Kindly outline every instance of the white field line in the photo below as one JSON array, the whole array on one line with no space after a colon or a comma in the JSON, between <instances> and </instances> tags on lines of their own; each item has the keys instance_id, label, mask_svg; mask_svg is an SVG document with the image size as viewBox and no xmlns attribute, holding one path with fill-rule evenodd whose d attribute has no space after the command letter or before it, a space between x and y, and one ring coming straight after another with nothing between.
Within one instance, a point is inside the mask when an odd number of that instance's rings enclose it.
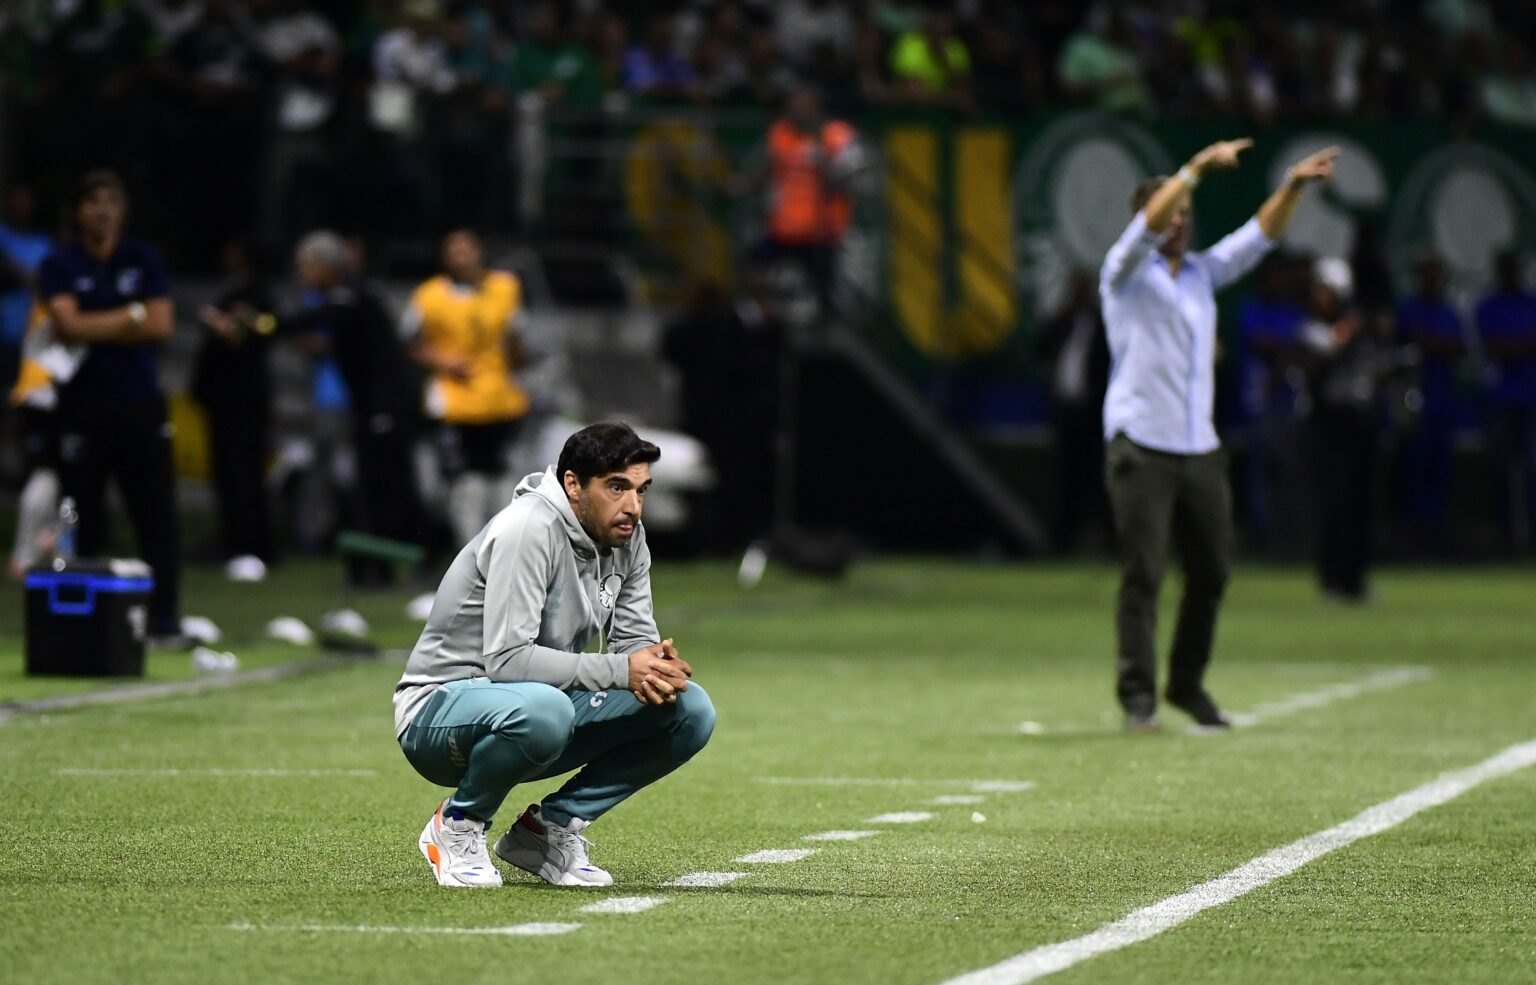
<instances>
[{"instance_id":1,"label":"white field line","mask_svg":"<svg viewBox=\"0 0 1536 985\"><path fill-rule=\"evenodd\" d=\"M798 848L796 849L769 849L756 851L741 856L733 860L740 863L759 864L779 864L800 861L819 851L815 848Z\"/></svg>"},{"instance_id":2,"label":"white field line","mask_svg":"<svg viewBox=\"0 0 1536 985\"><path fill-rule=\"evenodd\" d=\"M935 786L961 786L970 788L974 792L1021 792L1033 788L1033 781L991 779L915 778L823 777L793 777L762 776L753 778L753 782L772 785L793 786L866 787Z\"/></svg>"},{"instance_id":3,"label":"white field line","mask_svg":"<svg viewBox=\"0 0 1536 985\"><path fill-rule=\"evenodd\" d=\"M124 777L162 776L173 777L189 776L210 777L372 777L380 774L375 769L331 769L233 768L60 768L55 771L58 775Z\"/></svg>"},{"instance_id":4,"label":"white field line","mask_svg":"<svg viewBox=\"0 0 1536 985\"><path fill-rule=\"evenodd\" d=\"M644 912L670 902L669 898L640 896L642 897L613 897L580 907L578 912L592 914L632 914Z\"/></svg>"},{"instance_id":5,"label":"white field line","mask_svg":"<svg viewBox=\"0 0 1536 985\"><path fill-rule=\"evenodd\" d=\"M357 658L335 656L293 662L229 674L174 681L113 686L94 691L31 700L0 703L0 725L18 716L74 709L88 706L134 702L159 698L200 693L250 683L270 682L352 666L359 662Z\"/></svg>"},{"instance_id":6,"label":"white field line","mask_svg":"<svg viewBox=\"0 0 1536 985\"><path fill-rule=\"evenodd\" d=\"M1432 669L1424 666L1399 666L1376 671L1354 680L1320 687L1275 701L1260 704L1246 712L1235 713L1230 716L1235 724L1241 726L1253 725L1268 719L1287 716L1303 711L1322 707L1338 701L1353 699L1369 693L1396 688L1428 679L1433 675Z\"/></svg>"},{"instance_id":7,"label":"white field line","mask_svg":"<svg viewBox=\"0 0 1536 985\"><path fill-rule=\"evenodd\" d=\"M412 934L470 935L477 936L548 936L564 934L580 929L580 923L529 923L497 927L459 927L356 925L298 924L259 924L237 923L228 925L227 929L239 931L253 931L319 933Z\"/></svg>"},{"instance_id":8,"label":"white field line","mask_svg":"<svg viewBox=\"0 0 1536 985\"><path fill-rule=\"evenodd\" d=\"M943 985L1022 985L1066 969L1091 958L1135 944L1172 929L1208 909L1219 906L1277 880L1321 856L1398 825L1425 810L1441 805L1485 782L1536 765L1536 741L1529 741L1511 747L1473 766L1445 774L1428 783L1368 809L1347 821L1273 850L1207 882L1133 912L1086 935L1026 951L994 965L947 980Z\"/></svg>"},{"instance_id":9,"label":"white field line","mask_svg":"<svg viewBox=\"0 0 1536 985\"><path fill-rule=\"evenodd\" d=\"M879 831L851 830L832 830L803 836L802 840L821 842L835 842L859 840L877 835Z\"/></svg>"},{"instance_id":10,"label":"white field line","mask_svg":"<svg viewBox=\"0 0 1536 985\"><path fill-rule=\"evenodd\" d=\"M725 885L747 876L747 873L733 872L710 872L706 871L690 873L662 883L662 887L677 888L713 888Z\"/></svg>"},{"instance_id":11,"label":"white field line","mask_svg":"<svg viewBox=\"0 0 1536 985\"><path fill-rule=\"evenodd\" d=\"M937 806L972 805L985 801L985 796L980 794L952 794L950 795L941 795L932 799L927 803Z\"/></svg>"},{"instance_id":12,"label":"white field line","mask_svg":"<svg viewBox=\"0 0 1536 985\"><path fill-rule=\"evenodd\" d=\"M911 811L907 812L893 812L879 815L866 819L865 823L876 824L895 824L916 823L929 820L935 816L933 812L919 811Z\"/></svg>"},{"instance_id":13,"label":"white field line","mask_svg":"<svg viewBox=\"0 0 1536 985\"><path fill-rule=\"evenodd\" d=\"M1404 665L1379 669L1356 679L1322 686L1273 701L1262 703L1245 712L1228 712L1229 717L1236 726L1245 727L1273 719L1327 706L1333 703L1426 680L1433 676L1433 669L1425 666ZM1119 715L1107 711L1099 724L1091 725L1080 723L1049 725L1033 720L1018 723L1009 730L1009 734L1064 736L1113 734L1122 731ZM1191 725L1185 731L1192 733L1221 732ZM1182 716L1178 711L1170 711L1170 715Z\"/></svg>"}]
</instances>

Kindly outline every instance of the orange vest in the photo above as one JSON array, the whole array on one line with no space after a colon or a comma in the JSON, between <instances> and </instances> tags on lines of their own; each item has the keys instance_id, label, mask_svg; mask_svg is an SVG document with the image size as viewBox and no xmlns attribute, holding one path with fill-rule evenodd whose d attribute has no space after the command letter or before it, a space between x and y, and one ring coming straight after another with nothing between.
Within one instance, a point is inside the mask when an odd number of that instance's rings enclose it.
<instances>
[{"instance_id":1,"label":"orange vest","mask_svg":"<svg viewBox=\"0 0 1536 985\"><path fill-rule=\"evenodd\" d=\"M845 193L829 191L815 159L817 144L828 161L837 156L853 142L854 129L846 123L836 120L824 124L819 135L804 134L786 119L772 124L767 139L771 179L771 198L767 225L770 239L788 245L804 245L837 242L846 233L850 218L850 203Z\"/></svg>"}]
</instances>

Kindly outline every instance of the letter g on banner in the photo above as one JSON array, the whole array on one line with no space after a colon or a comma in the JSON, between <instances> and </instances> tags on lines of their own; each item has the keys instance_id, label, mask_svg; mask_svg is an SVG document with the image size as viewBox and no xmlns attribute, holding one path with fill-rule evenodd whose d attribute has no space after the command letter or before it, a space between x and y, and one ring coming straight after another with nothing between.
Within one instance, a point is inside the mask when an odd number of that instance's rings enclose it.
<instances>
[{"instance_id":1,"label":"letter g on banner","mask_svg":"<svg viewBox=\"0 0 1536 985\"><path fill-rule=\"evenodd\" d=\"M1148 175L1172 171L1172 161L1155 137L1143 127L1106 114L1090 112L1068 115L1032 140L1014 176L1014 241L1017 258L1015 287L1030 313L1037 318L1060 306L1074 270L1097 271L1105 255L1130 219L1129 200L1135 185Z\"/></svg>"},{"instance_id":2,"label":"letter g on banner","mask_svg":"<svg viewBox=\"0 0 1536 985\"><path fill-rule=\"evenodd\" d=\"M1495 257L1505 249L1536 247L1536 177L1510 157L1485 144L1461 143L1437 150L1416 163L1394 200L1388 236L1390 258L1400 289L1407 285L1415 260L1431 250L1445 260L1449 274L1449 292L1452 300L1467 310L1491 281Z\"/></svg>"}]
</instances>

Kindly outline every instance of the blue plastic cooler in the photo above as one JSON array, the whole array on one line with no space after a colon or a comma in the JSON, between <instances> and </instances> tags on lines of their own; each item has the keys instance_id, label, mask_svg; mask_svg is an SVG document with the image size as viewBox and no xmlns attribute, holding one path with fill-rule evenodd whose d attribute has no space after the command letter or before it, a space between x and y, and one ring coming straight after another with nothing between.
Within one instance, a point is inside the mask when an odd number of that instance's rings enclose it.
<instances>
[{"instance_id":1,"label":"blue plastic cooler","mask_svg":"<svg viewBox=\"0 0 1536 985\"><path fill-rule=\"evenodd\" d=\"M60 570L39 567L28 571L24 583L26 595L26 673L32 675L101 676L143 676L148 600L154 584L149 566L138 560L71 560Z\"/></svg>"}]
</instances>

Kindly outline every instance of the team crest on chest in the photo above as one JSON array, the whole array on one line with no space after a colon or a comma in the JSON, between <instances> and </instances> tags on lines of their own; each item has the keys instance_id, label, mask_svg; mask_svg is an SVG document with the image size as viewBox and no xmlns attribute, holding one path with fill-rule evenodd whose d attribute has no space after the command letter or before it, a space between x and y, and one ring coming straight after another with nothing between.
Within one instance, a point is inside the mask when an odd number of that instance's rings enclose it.
<instances>
[{"instance_id":1,"label":"team crest on chest","mask_svg":"<svg viewBox=\"0 0 1536 985\"><path fill-rule=\"evenodd\" d=\"M622 587L623 577L617 574L612 574L603 579L599 586L598 600L601 606L606 609L612 609L618 593Z\"/></svg>"},{"instance_id":2,"label":"team crest on chest","mask_svg":"<svg viewBox=\"0 0 1536 985\"><path fill-rule=\"evenodd\" d=\"M136 268L129 268L120 272L117 279L117 292L121 295L129 295L137 292L140 282L140 271Z\"/></svg>"}]
</instances>

